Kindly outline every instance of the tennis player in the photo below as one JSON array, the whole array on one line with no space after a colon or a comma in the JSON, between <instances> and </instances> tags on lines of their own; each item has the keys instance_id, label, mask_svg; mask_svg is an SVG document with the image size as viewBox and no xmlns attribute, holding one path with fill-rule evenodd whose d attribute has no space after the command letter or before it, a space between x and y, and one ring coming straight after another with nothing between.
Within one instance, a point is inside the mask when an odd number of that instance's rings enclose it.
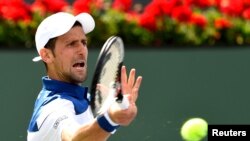
<instances>
[{"instance_id":1,"label":"tennis player","mask_svg":"<svg viewBox=\"0 0 250 141\"><path fill-rule=\"evenodd\" d=\"M47 75L42 78L43 87L39 94L35 103L33 114L29 124L27 140L30 141L105 141L121 126L128 126L135 118L137 114L137 109L136 102L142 78L141 76L137 77L136 78L135 69L132 68L128 76L124 65L122 68L121 73L122 92L128 95L129 103L130 103L128 109L122 110L117 104L113 104L106 113L95 118L93 116L89 103L88 87L82 87L80 84L84 82L87 76L87 60L88 54L86 34L92 31L95 27L95 23L91 15L84 13L74 16L68 13L60 12L52 15L44 19L40 24L37 30L35 37L36 46L39 56L34 58L33 61L43 61L46 67Z\"/></svg>"}]
</instances>

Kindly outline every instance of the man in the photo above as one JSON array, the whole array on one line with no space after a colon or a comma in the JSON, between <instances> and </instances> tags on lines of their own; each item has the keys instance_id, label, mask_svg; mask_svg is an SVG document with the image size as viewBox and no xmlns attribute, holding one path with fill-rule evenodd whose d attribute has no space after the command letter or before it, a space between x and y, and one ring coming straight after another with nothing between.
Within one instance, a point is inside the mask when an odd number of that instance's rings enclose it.
<instances>
[{"instance_id":1,"label":"man","mask_svg":"<svg viewBox=\"0 0 250 141\"><path fill-rule=\"evenodd\" d=\"M135 103L137 99L138 93L142 79L141 75L136 78L135 73L135 69L131 70L129 75L127 76L125 65L122 67L121 74L121 83L122 93L128 95L129 105L128 109L123 110L114 104L111 106L107 112L97 118L94 118L90 108L88 99L87 88L79 85L86 79L87 73L87 58L88 54L87 45L87 39L86 34L90 32L94 29L95 23L92 17L86 13L82 13L76 16L74 16L68 13L60 12L48 17L42 21L37 30L35 38L36 45L39 56L33 59L33 61L37 61L42 60L46 66L47 76L42 78L43 83L43 87L36 101L34 110L28 129L28 141L104 141L108 139L112 133L114 133L119 126L127 126L133 121L137 114L137 108Z\"/></svg>"}]
</instances>

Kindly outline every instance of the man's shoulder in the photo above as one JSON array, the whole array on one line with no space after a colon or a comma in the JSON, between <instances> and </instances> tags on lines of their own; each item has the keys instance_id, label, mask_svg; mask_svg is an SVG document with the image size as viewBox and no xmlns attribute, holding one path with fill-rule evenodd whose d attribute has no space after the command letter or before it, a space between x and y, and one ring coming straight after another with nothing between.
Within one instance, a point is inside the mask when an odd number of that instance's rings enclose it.
<instances>
[{"instance_id":1,"label":"man's shoulder","mask_svg":"<svg viewBox=\"0 0 250 141\"><path fill-rule=\"evenodd\" d=\"M68 100L62 99L56 99L47 104L41 107L40 112L40 114L36 121L38 125L38 126L42 124L45 119L52 113L57 113L61 111L64 111L65 112L74 114L73 106L74 107L72 102Z\"/></svg>"},{"instance_id":2,"label":"man's shoulder","mask_svg":"<svg viewBox=\"0 0 250 141\"><path fill-rule=\"evenodd\" d=\"M60 98L56 98L58 99L53 99L55 100L51 101L45 105L41 107L41 110L46 111L55 111L61 109L68 110L66 109L71 109L73 106L73 104L71 100Z\"/></svg>"},{"instance_id":3,"label":"man's shoulder","mask_svg":"<svg viewBox=\"0 0 250 141\"><path fill-rule=\"evenodd\" d=\"M76 114L77 115L82 113L87 110L87 109L89 106L89 102L88 100L84 98L85 99L78 99L74 97L70 96L61 96L61 99L64 99L69 101L73 104L74 110Z\"/></svg>"}]
</instances>

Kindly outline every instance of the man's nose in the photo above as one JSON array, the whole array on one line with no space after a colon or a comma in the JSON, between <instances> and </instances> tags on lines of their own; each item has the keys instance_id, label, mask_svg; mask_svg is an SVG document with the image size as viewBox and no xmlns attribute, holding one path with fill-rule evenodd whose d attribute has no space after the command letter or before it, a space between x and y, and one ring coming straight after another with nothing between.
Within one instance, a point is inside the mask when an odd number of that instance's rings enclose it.
<instances>
[{"instance_id":1,"label":"man's nose","mask_svg":"<svg viewBox=\"0 0 250 141\"><path fill-rule=\"evenodd\" d=\"M88 45L84 44L81 43L78 47L78 52L84 54L86 52L87 46Z\"/></svg>"}]
</instances>

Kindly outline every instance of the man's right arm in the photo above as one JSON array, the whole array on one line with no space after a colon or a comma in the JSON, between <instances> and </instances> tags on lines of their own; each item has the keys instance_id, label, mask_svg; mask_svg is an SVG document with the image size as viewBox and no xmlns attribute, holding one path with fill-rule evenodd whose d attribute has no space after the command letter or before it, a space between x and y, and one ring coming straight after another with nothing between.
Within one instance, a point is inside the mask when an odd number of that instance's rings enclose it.
<instances>
[{"instance_id":1,"label":"man's right arm","mask_svg":"<svg viewBox=\"0 0 250 141\"><path fill-rule=\"evenodd\" d=\"M125 94L128 98L130 104L129 105L128 109L122 109L118 106L114 104L110 108L107 115L108 115L109 120L110 120L114 123L116 123L123 126L127 126L133 121L137 114L137 107L136 103L140 86L141 85L142 77L140 76L136 78L135 75L135 69L131 70L128 76L127 75L125 66L123 66L121 71L122 93ZM75 133L71 133L69 130L65 129L62 132L62 141L94 141L92 140L99 141L105 141L110 137L111 133L107 131L111 128L106 128L105 125L108 125L108 127L112 127L111 123L107 120L107 116L103 116L106 118L97 118L90 123L79 128Z\"/></svg>"}]
</instances>

